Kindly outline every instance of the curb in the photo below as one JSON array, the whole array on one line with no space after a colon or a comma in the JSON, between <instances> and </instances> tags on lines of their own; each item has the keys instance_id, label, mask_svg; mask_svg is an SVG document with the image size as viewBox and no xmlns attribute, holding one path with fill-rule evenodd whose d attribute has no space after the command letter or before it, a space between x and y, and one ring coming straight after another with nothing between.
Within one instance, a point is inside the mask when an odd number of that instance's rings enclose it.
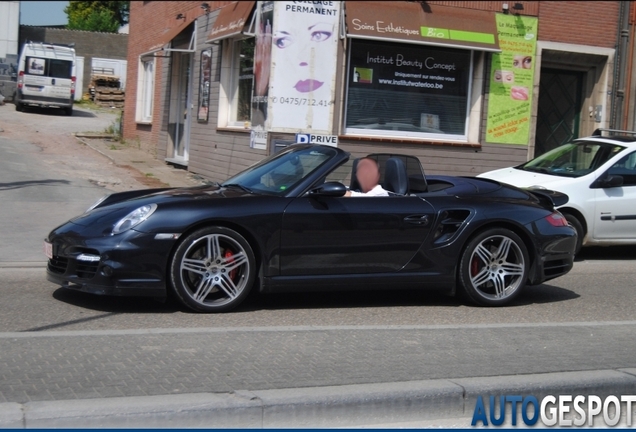
<instances>
[{"instance_id":1,"label":"curb","mask_svg":"<svg viewBox=\"0 0 636 432\"><path fill-rule=\"evenodd\" d=\"M110 160L114 165L118 165L115 159L109 155L92 145L87 142L87 141L76 135L75 134L75 138L80 142L98 153Z\"/></svg>"},{"instance_id":2,"label":"curb","mask_svg":"<svg viewBox=\"0 0 636 432\"><path fill-rule=\"evenodd\" d=\"M113 139L117 137L113 134L103 133L75 133L74 136L78 138L99 139Z\"/></svg>"},{"instance_id":3,"label":"curb","mask_svg":"<svg viewBox=\"0 0 636 432\"><path fill-rule=\"evenodd\" d=\"M540 399L547 395L571 394L596 395L602 398L612 395L636 394L636 369L620 369L472 378L467 378L319 387L236 392L219 394L207 393L79 400L41 401L23 403L0 403L0 428L262 428L328 428L437 420L465 417L469 428L477 396L532 395Z\"/></svg>"}]
</instances>

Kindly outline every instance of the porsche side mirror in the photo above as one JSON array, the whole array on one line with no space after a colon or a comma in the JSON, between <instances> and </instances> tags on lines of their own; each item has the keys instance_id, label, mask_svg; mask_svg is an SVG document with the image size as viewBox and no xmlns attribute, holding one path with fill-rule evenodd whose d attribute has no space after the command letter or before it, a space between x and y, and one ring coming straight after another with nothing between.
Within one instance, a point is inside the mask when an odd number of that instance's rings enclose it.
<instances>
[{"instance_id":1,"label":"porsche side mirror","mask_svg":"<svg viewBox=\"0 0 636 432\"><path fill-rule=\"evenodd\" d=\"M337 182L327 182L319 186L310 190L309 193L310 196L321 196L336 197L340 197L344 196L347 190L345 186L341 183Z\"/></svg>"},{"instance_id":2,"label":"porsche side mirror","mask_svg":"<svg viewBox=\"0 0 636 432\"><path fill-rule=\"evenodd\" d=\"M622 186L624 180L622 176L618 175L609 175L602 178L597 179L596 181L592 183L591 188L610 188Z\"/></svg>"}]
</instances>

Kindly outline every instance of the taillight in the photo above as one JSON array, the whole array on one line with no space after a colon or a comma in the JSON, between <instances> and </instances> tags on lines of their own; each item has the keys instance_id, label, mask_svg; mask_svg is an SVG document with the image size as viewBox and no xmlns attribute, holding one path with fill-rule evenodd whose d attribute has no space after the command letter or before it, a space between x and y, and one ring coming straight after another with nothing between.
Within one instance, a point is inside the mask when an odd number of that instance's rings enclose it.
<instances>
[{"instance_id":1,"label":"taillight","mask_svg":"<svg viewBox=\"0 0 636 432\"><path fill-rule=\"evenodd\" d=\"M17 84L20 89L23 87L24 77L24 71L20 71L18 77L18 82Z\"/></svg>"},{"instance_id":2,"label":"taillight","mask_svg":"<svg viewBox=\"0 0 636 432\"><path fill-rule=\"evenodd\" d=\"M567 220L560 212L556 211L550 215L546 217L546 219L552 226L559 227L564 226L568 226L568 224Z\"/></svg>"},{"instance_id":3,"label":"taillight","mask_svg":"<svg viewBox=\"0 0 636 432\"><path fill-rule=\"evenodd\" d=\"M71 78L71 94L74 95L75 93L76 77L74 76L72 77Z\"/></svg>"}]
</instances>

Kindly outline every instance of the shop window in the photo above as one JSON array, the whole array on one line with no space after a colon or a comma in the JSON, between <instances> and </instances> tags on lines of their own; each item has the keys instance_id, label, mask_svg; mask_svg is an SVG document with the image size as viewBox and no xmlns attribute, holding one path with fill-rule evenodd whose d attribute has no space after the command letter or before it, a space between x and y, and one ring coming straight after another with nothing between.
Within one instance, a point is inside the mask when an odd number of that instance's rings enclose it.
<instances>
[{"instance_id":1,"label":"shop window","mask_svg":"<svg viewBox=\"0 0 636 432\"><path fill-rule=\"evenodd\" d=\"M351 39L349 54L347 97L345 119L345 133L350 135L411 137L425 139L467 140L468 128L470 86L472 81L472 51L467 50L380 41L371 41Z\"/></svg>"},{"instance_id":2,"label":"shop window","mask_svg":"<svg viewBox=\"0 0 636 432\"><path fill-rule=\"evenodd\" d=\"M230 67L228 71L229 77L229 88L227 92L228 104L228 114L227 125L231 127L242 127L249 126L251 118L251 104L254 75L253 65L254 61L254 56L255 38L248 38L250 39L231 40L227 42L231 51Z\"/></svg>"},{"instance_id":3,"label":"shop window","mask_svg":"<svg viewBox=\"0 0 636 432\"><path fill-rule=\"evenodd\" d=\"M138 74L138 78L137 119L138 122L148 123L152 122L155 74L155 62L154 58L149 60L140 60L140 65Z\"/></svg>"}]
</instances>

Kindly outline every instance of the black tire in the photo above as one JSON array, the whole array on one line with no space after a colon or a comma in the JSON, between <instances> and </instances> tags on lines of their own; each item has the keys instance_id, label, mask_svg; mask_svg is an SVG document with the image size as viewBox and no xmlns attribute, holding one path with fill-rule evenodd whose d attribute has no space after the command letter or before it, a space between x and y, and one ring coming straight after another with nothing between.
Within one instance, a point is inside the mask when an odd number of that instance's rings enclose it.
<instances>
[{"instance_id":1,"label":"black tire","mask_svg":"<svg viewBox=\"0 0 636 432\"><path fill-rule=\"evenodd\" d=\"M583 238L585 237L585 231L582 224L577 217L573 215L568 213L563 213L568 223L576 230L577 234L577 241L574 253L575 257L579 253L582 247Z\"/></svg>"},{"instance_id":2,"label":"black tire","mask_svg":"<svg viewBox=\"0 0 636 432\"><path fill-rule=\"evenodd\" d=\"M170 279L177 298L187 307L195 311L208 313L229 311L239 305L247 296L254 283L257 272L254 254L248 242L239 233L224 227L206 227L189 235L181 241L174 254L170 266Z\"/></svg>"},{"instance_id":3,"label":"black tire","mask_svg":"<svg viewBox=\"0 0 636 432\"><path fill-rule=\"evenodd\" d=\"M23 112L24 110L23 104L19 102L15 102L15 110L19 112Z\"/></svg>"},{"instance_id":4,"label":"black tire","mask_svg":"<svg viewBox=\"0 0 636 432\"><path fill-rule=\"evenodd\" d=\"M66 116L72 116L73 114L73 107L69 107L64 109L64 112Z\"/></svg>"},{"instance_id":5,"label":"black tire","mask_svg":"<svg viewBox=\"0 0 636 432\"><path fill-rule=\"evenodd\" d=\"M486 306L502 306L509 303L520 294L527 281L530 265L530 261L527 248L519 236L507 229L492 228L477 234L467 245L463 251L459 266L459 284L470 300L479 305Z\"/></svg>"}]
</instances>

